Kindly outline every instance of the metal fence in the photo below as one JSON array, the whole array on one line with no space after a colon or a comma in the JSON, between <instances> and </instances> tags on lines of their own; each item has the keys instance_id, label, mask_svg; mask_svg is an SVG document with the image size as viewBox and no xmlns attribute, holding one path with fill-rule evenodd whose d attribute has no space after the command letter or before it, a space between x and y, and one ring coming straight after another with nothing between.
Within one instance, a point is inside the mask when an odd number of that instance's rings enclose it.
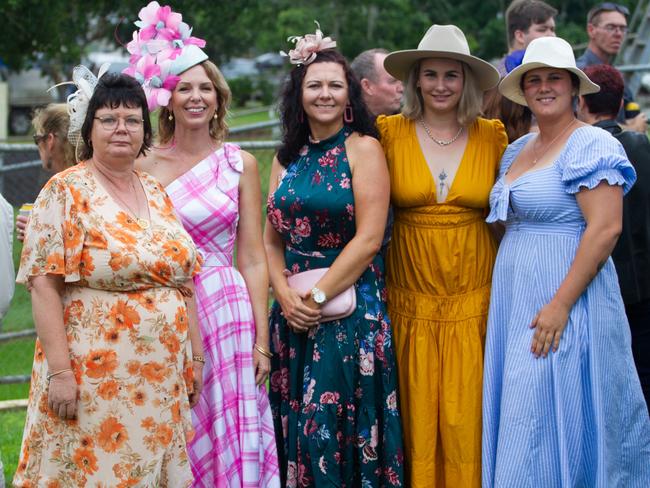
<instances>
[{"instance_id":1,"label":"metal fence","mask_svg":"<svg viewBox=\"0 0 650 488\"><path fill-rule=\"evenodd\" d=\"M44 170L43 171L37 148L32 144L0 144L0 192L14 207L26 202L33 202L44 184L52 175ZM36 334L31 325L31 317L25 317L25 325L18 324L19 328L24 330L0 333L0 389L12 384L28 383L30 379L30 370L16 372L15 365L15 359L18 354L26 355L25 348L31 348L29 354L33 354L33 342ZM251 151L264 150L275 150L280 142L273 140L247 140L235 142L243 149ZM278 121L269 121L230 129L230 134L243 134L247 132L261 130L276 126ZM261 170L267 170L268 162L260 160Z\"/></svg>"}]
</instances>

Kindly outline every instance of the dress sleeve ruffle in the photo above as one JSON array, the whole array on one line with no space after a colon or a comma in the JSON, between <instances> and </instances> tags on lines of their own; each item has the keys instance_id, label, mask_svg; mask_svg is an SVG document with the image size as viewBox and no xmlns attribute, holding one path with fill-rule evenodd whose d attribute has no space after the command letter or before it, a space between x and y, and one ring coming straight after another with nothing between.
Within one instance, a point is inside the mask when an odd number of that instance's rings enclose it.
<instances>
[{"instance_id":1,"label":"dress sleeve ruffle","mask_svg":"<svg viewBox=\"0 0 650 488\"><path fill-rule=\"evenodd\" d=\"M85 188L75 188L67 183L61 174L54 176L40 192L34 204L26 231L18 274L16 279L17 283L26 283L31 276L58 275L64 277L65 282L73 282L80 281L84 264L88 257L84 255L83 248L85 233L78 214L86 211L89 198L84 192Z\"/></svg>"},{"instance_id":2,"label":"dress sleeve ruffle","mask_svg":"<svg viewBox=\"0 0 650 488\"><path fill-rule=\"evenodd\" d=\"M599 185L604 180L610 185L622 186L625 194L629 191L636 180L636 172L629 161L621 144L613 137L601 128L583 128L578 134L572 148L568 151L560 163L561 171L561 178L567 193L574 194L585 188L592 189Z\"/></svg>"},{"instance_id":3,"label":"dress sleeve ruffle","mask_svg":"<svg viewBox=\"0 0 650 488\"><path fill-rule=\"evenodd\" d=\"M239 145L231 143L224 143L224 149L225 161L229 168L240 174L244 173L243 172L243 160L241 154L241 149Z\"/></svg>"}]
</instances>

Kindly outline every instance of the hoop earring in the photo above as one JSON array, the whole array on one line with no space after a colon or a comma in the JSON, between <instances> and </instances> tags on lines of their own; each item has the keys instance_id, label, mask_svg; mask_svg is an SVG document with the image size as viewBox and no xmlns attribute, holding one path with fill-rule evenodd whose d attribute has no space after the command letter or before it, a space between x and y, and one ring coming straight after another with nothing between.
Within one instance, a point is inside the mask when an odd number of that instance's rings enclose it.
<instances>
[{"instance_id":1,"label":"hoop earring","mask_svg":"<svg viewBox=\"0 0 650 488\"><path fill-rule=\"evenodd\" d=\"M350 104L347 104L344 111L344 122L348 124L352 123L354 120L354 115L353 110Z\"/></svg>"},{"instance_id":2,"label":"hoop earring","mask_svg":"<svg viewBox=\"0 0 650 488\"><path fill-rule=\"evenodd\" d=\"M168 120L171 121L175 120L174 119L173 113L170 112L169 117L168 115Z\"/></svg>"}]
</instances>

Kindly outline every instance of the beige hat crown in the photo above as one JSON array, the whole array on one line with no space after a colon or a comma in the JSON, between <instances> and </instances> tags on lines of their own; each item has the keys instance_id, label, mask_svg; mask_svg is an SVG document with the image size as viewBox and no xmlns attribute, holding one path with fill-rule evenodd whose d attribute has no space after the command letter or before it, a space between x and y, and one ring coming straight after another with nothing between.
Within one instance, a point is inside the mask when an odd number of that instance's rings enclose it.
<instances>
[{"instance_id":1,"label":"beige hat crown","mask_svg":"<svg viewBox=\"0 0 650 488\"><path fill-rule=\"evenodd\" d=\"M468 43L464 34L456 25L440 25L434 24L427 31L421 40L417 49L397 51L389 54L384 61L384 67L395 78L405 81L411 68L416 61L428 58L447 58L461 61L467 64L474 73L480 88L484 90L494 87L498 83L499 77L498 71L489 63L477 57L471 55Z\"/></svg>"},{"instance_id":2,"label":"beige hat crown","mask_svg":"<svg viewBox=\"0 0 650 488\"><path fill-rule=\"evenodd\" d=\"M574 73L580 79L579 95L600 92L600 87L591 81L584 72L577 67L572 47L567 41L558 37L541 37L533 40L526 49L521 65L512 70L499 84L499 91L505 97L520 105L527 105L524 95L521 89L521 79L528 71L539 68L560 68Z\"/></svg>"}]
</instances>

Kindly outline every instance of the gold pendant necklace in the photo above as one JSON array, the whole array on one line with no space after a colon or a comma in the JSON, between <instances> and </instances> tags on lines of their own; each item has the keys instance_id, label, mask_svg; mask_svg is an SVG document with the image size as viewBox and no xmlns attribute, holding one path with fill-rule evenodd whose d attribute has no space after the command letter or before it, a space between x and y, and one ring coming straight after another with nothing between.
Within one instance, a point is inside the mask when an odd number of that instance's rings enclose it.
<instances>
[{"instance_id":1,"label":"gold pendant necklace","mask_svg":"<svg viewBox=\"0 0 650 488\"><path fill-rule=\"evenodd\" d=\"M94 165L97 170L114 189L113 194L126 208L134 219L138 225L142 229L148 229L150 225L149 221L140 217L138 212L134 212L130 205L129 205L121 198L117 192L119 189L110 179L107 175L102 172L96 165ZM136 201L137 209L140 210L140 203L137 190L136 191L132 176L130 180L131 185Z\"/></svg>"},{"instance_id":2,"label":"gold pendant necklace","mask_svg":"<svg viewBox=\"0 0 650 488\"><path fill-rule=\"evenodd\" d=\"M534 157L532 164L532 166L535 166L539 160L543 157L550 148L574 123L577 119L574 118L561 132L552 139L550 143L546 145L543 152L539 156L535 148L535 144L540 135L536 136L535 140L531 147Z\"/></svg>"},{"instance_id":3,"label":"gold pendant necklace","mask_svg":"<svg viewBox=\"0 0 650 488\"><path fill-rule=\"evenodd\" d=\"M438 139L433 136L431 130L425 122L422 116L421 118L420 116L419 121L428 136L431 140L437 144L442 147L448 146L454 143L458 139L461 134L463 130L463 126L461 126L455 136L448 140Z\"/></svg>"}]
</instances>

